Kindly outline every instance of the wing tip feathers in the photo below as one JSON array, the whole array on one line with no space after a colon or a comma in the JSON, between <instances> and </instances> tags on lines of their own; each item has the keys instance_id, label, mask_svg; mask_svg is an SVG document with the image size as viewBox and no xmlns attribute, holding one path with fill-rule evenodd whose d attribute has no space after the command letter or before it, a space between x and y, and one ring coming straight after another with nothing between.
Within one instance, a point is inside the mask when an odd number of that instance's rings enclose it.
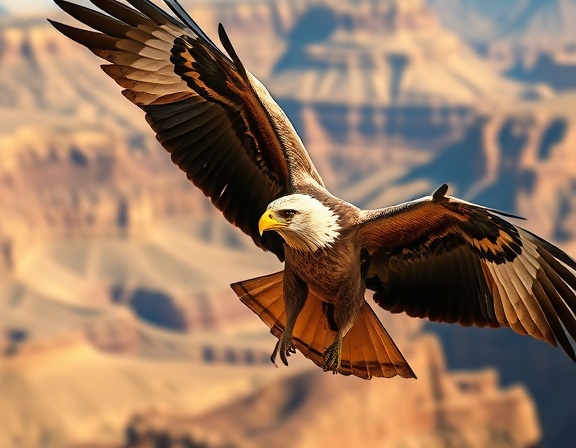
<instances>
[{"instance_id":1,"label":"wing tip feathers","mask_svg":"<svg viewBox=\"0 0 576 448\"><path fill-rule=\"evenodd\" d=\"M218 32L219 38L226 51L234 63L236 67L241 75L243 79L249 82L246 70L244 66L234 48L230 40L222 23L218 23Z\"/></svg>"}]
</instances>

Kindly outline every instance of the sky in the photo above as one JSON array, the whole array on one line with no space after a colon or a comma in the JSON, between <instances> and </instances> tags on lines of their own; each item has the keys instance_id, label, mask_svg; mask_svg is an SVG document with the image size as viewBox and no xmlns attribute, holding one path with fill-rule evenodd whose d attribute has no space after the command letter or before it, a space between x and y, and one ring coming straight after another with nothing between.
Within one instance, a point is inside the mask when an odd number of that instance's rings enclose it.
<instances>
[{"instance_id":1,"label":"sky","mask_svg":"<svg viewBox=\"0 0 576 448\"><path fill-rule=\"evenodd\" d=\"M4 9L13 14L26 14L41 13L47 11L58 9L52 0L0 0L0 10ZM74 0L75 3L88 4L87 0Z\"/></svg>"},{"instance_id":2,"label":"sky","mask_svg":"<svg viewBox=\"0 0 576 448\"><path fill-rule=\"evenodd\" d=\"M7 10L12 13L28 13L39 12L49 10L54 8L55 6L52 0L0 0L0 6L4 7Z\"/></svg>"}]
</instances>

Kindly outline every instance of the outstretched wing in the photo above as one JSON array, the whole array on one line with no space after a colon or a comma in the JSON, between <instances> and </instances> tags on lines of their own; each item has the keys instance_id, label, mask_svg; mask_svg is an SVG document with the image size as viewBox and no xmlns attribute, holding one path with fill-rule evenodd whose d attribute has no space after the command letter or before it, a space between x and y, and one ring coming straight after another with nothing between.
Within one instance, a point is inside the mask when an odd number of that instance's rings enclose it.
<instances>
[{"instance_id":1,"label":"outstretched wing","mask_svg":"<svg viewBox=\"0 0 576 448\"><path fill-rule=\"evenodd\" d=\"M56 22L50 22L61 32L111 64L102 66L103 70L125 89L122 94L145 111L147 120L172 159L230 221L251 237L257 245L283 258L282 240L271 231L261 237L258 231L258 219L272 200L293 191L299 183L312 182L324 186L301 141L288 119L259 81L243 67L221 25L219 29L220 38L231 59L218 49L175 0L165 0L176 16L171 15L148 0L128 0L132 7L113 0L91 0L103 13L61 0L54 0L65 12L97 31L82 30Z\"/></svg>"},{"instance_id":2,"label":"outstretched wing","mask_svg":"<svg viewBox=\"0 0 576 448\"><path fill-rule=\"evenodd\" d=\"M381 210L363 212L364 220L359 232L362 243L371 255L367 286L375 292L374 299L382 307L394 313L404 312L413 317L426 317L433 321L457 323L467 326L511 327L517 333L530 335L556 346L558 342L570 357L576 361L575 355L567 334L576 340L576 262L560 249L529 232L512 224L497 215L502 213L456 199L445 195L447 187L443 186L433 196Z\"/></svg>"}]
</instances>

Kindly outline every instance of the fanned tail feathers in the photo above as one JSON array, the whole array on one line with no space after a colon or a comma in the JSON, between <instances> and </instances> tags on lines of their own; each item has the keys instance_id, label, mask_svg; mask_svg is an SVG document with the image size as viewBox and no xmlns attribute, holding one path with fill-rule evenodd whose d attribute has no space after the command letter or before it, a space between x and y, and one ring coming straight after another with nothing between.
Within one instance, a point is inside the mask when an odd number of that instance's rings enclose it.
<instances>
[{"instance_id":1,"label":"fanned tail feathers","mask_svg":"<svg viewBox=\"0 0 576 448\"><path fill-rule=\"evenodd\" d=\"M343 339L341 365L337 373L345 375L353 375L365 379L373 377L393 377L397 375L406 378L415 378L415 374L367 302L364 302L363 307L353 326ZM284 331L286 320L283 292L283 271L269 275L236 283L231 286L242 302L258 315L276 337L280 337ZM322 368L324 352L334 340L335 333L330 329L322 307L322 300L318 297L310 294L303 309L299 315L293 333L293 343L303 355Z\"/></svg>"}]
</instances>

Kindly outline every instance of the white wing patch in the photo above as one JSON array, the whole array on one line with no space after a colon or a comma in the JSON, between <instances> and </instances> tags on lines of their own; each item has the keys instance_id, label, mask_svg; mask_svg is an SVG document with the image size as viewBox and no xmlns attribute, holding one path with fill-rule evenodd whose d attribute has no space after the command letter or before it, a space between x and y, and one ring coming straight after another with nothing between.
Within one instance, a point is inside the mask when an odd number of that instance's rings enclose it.
<instances>
[{"instance_id":1,"label":"white wing patch","mask_svg":"<svg viewBox=\"0 0 576 448\"><path fill-rule=\"evenodd\" d=\"M516 258L512 263L504 263L499 265L483 261L484 266L490 273L492 278L496 279L495 304L502 302L502 309L496 308L496 315L499 322L503 325L507 324L519 334L529 334L538 339L543 340L555 345L554 334L539 303L534 296L533 291L535 287L540 287L537 275L541 260L534 243L528 239L522 231L523 253Z\"/></svg>"}]
</instances>

